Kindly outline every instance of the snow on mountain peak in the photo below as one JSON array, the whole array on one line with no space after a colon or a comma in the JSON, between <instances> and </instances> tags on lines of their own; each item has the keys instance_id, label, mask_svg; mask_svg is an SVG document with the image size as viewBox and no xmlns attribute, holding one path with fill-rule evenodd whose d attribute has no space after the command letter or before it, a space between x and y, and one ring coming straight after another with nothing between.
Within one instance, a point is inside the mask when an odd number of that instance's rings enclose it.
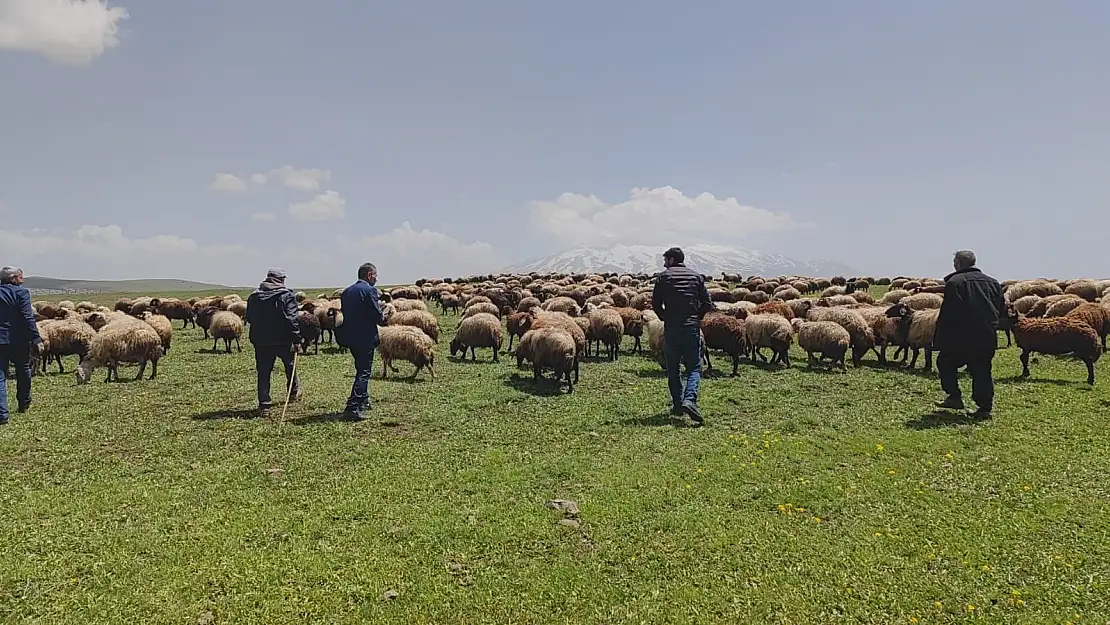
<instances>
[{"instance_id":1,"label":"snow on mountain peak","mask_svg":"<svg viewBox=\"0 0 1110 625\"><path fill-rule=\"evenodd\" d=\"M826 276L857 273L844 264L831 261L802 261L775 254L767 254L754 250L707 244L696 244L683 247L687 266L704 274L715 275L725 272L768 276L790 274L813 276ZM575 273L582 272L651 273L662 269L662 254L665 249L655 246L617 244L606 248L579 247L509 267L506 271L522 273L536 272L541 273Z\"/></svg>"}]
</instances>

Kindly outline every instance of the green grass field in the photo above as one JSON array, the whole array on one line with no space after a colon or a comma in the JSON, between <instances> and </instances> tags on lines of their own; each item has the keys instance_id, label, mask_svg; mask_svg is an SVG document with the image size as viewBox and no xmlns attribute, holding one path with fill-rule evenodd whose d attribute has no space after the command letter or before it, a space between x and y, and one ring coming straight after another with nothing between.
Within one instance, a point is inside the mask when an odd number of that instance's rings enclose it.
<instances>
[{"instance_id":1,"label":"green grass field","mask_svg":"<svg viewBox=\"0 0 1110 625\"><path fill-rule=\"evenodd\" d=\"M291 406L287 421L255 419L253 353L213 354L198 330L179 331L155 381L104 384L102 368L89 386L76 387L69 357L66 374L35 378L35 407L0 430L0 621L16 623L876 623L1110 623L1110 358L1099 361L1095 388L1087 387L1082 362L1043 356L1023 382L1016 349L1001 349L996 357L997 401L993 421L979 423L931 409L941 393L935 376L866 366L842 372L809 371L799 350L789 371L742 366L738 376L705 379L700 399L708 426L694 429L669 416L665 377L653 360L629 355L615 363L587 362L573 394L555 394L553 382L538 388L509 356L493 364L487 349L477 363L451 361L446 351L456 321L442 317L436 379L371 381L374 408L363 423L338 421L354 373L349 355L322 352L299 360L305 399ZM546 505L552 499L574 499L581 510L578 528ZM275 372L275 400L283 396L284 377Z\"/></svg>"}]
</instances>

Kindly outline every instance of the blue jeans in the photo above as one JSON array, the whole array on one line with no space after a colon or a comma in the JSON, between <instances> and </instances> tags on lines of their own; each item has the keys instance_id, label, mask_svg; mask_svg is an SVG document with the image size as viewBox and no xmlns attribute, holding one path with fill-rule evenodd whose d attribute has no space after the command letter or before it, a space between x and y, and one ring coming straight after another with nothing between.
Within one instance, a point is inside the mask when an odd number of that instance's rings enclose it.
<instances>
[{"instance_id":1,"label":"blue jeans","mask_svg":"<svg viewBox=\"0 0 1110 625\"><path fill-rule=\"evenodd\" d=\"M293 354L291 345L273 346L259 346L254 346L257 372L257 392L259 406L265 408L271 406L271 376L276 360L281 359L285 370L287 388L292 375L292 383L290 396L296 396L299 389L299 384L293 369Z\"/></svg>"},{"instance_id":2,"label":"blue jeans","mask_svg":"<svg viewBox=\"0 0 1110 625\"><path fill-rule=\"evenodd\" d=\"M368 389L371 373L374 352L373 348L366 350L350 350L354 358L356 372L351 392L346 405L346 411L351 412L364 410L369 406L370 400Z\"/></svg>"},{"instance_id":3,"label":"blue jeans","mask_svg":"<svg viewBox=\"0 0 1110 625\"><path fill-rule=\"evenodd\" d=\"M7 402L7 372L8 364L11 363L15 369L17 386L17 399L19 406L27 406L31 400L31 379L30 356L27 348L13 349L12 345L0 345L0 421L6 421L9 417L9 410Z\"/></svg>"},{"instance_id":4,"label":"blue jeans","mask_svg":"<svg viewBox=\"0 0 1110 625\"><path fill-rule=\"evenodd\" d=\"M685 402L696 403L701 372L700 329L697 325L688 327L665 327L664 344L664 351L669 388L673 407L679 407ZM680 379L679 365L684 363L686 374L685 390Z\"/></svg>"}]
</instances>

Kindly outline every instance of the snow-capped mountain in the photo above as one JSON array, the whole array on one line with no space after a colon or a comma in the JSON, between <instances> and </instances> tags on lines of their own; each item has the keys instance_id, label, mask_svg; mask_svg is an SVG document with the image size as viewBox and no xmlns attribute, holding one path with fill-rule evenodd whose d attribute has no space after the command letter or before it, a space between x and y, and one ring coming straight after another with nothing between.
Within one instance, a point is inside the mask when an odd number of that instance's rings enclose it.
<instances>
[{"instance_id":1,"label":"snow-capped mountain","mask_svg":"<svg viewBox=\"0 0 1110 625\"><path fill-rule=\"evenodd\" d=\"M775 254L766 254L758 251L707 244L698 244L683 247L687 266L706 275L716 276L723 272L770 276L783 275L826 276L856 273L852 268L834 261L802 261ZM524 273L532 272L547 273L607 272L652 273L662 269L662 253L665 248L640 245L615 245L604 249L580 247L510 267L505 271Z\"/></svg>"}]
</instances>

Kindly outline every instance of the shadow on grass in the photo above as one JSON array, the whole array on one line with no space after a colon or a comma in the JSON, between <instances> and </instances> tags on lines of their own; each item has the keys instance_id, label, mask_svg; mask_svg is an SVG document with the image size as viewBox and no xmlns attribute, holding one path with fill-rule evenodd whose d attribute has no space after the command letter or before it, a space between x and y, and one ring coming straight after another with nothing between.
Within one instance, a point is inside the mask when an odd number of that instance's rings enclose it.
<instances>
[{"instance_id":1,"label":"shadow on grass","mask_svg":"<svg viewBox=\"0 0 1110 625\"><path fill-rule=\"evenodd\" d=\"M1040 384L1044 384L1056 386L1077 386L1079 385L1086 386L1085 382L1069 380L1064 380L1045 378L1024 377L1019 375L996 379L995 384L1015 384L1019 383Z\"/></svg>"},{"instance_id":2,"label":"shadow on grass","mask_svg":"<svg viewBox=\"0 0 1110 625\"><path fill-rule=\"evenodd\" d=\"M292 419L289 419L289 423L297 426L316 425L331 423L356 423L367 420L365 412L362 420L357 420L345 415L342 411L338 412L331 412L305 416Z\"/></svg>"},{"instance_id":3,"label":"shadow on grass","mask_svg":"<svg viewBox=\"0 0 1110 625\"><path fill-rule=\"evenodd\" d=\"M634 372L637 377L651 379L666 378L667 376L666 372L660 369L653 369L645 370L641 369Z\"/></svg>"},{"instance_id":4,"label":"shadow on grass","mask_svg":"<svg viewBox=\"0 0 1110 625\"><path fill-rule=\"evenodd\" d=\"M410 374L398 374L390 372L388 376L383 378L378 375L371 377L375 381L390 383L411 384L423 384L430 381L430 377L426 371L421 371L421 375L415 378Z\"/></svg>"},{"instance_id":5,"label":"shadow on grass","mask_svg":"<svg viewBox=\"0 0 1110 625\"><path fill-rule=\"evenodd\" d=\"M213 355L217 354L222 355L231 355L237 353L234 349L231 353L227 352L225 348L221 347L214 350L207 348L202 348L198 349L193 353L202 354Z\"/></svg>"},{"instance_id":6,"label":"shadow on grass","mask_svg":"<svg viewBox=\"0 0 1110 625\"><path fill-rule=\"evenodd\" d=\"M217 410L199 414L192 416L192 420L204 421L211 420L221 420L250 419L259 418L259 413L257 409L242 409L238 410Z\"/></svg>"},{"instance_id":7,"label":"shadow on grass","mask_svg":"<svg viewBox=\"0 0 1110 625\"><path fill-rule=\"evenodd\" d=\"M448 359L452 364L465 365L481 365L496 364L496 362L500 362L500 359L495 362L488 356L484 358L480 357L476 360L471 360L468 355L465 357L449 357ZM516 357L512 357L514 361Z\"/></svg>"},{"instance_id":8,"label":"shadow on grass","mask_svg":"<svg viewBox=\"0 0 1110 625\"><path fill-rule=\"evenodd\" d=\"M347 349L335 346L328 346L320 349L320 353L327 355L347 354L348 350Z\"/></svg>"},{"instance_id":9,"label":"shadow on grass","mask_svg":"<svg viewBox=\"0 0 1110 625\"><path fill-rule=\"evenodd\" d=\"M620 425L636 427L653 427L672 426L678 428L687 428L691 427L691 423L685 418L672 415L668 411L648 416L628 418L620 421Z\"/></svg>"},{"instance_id":10,"label":"shadow on grass","mask_svg":"<svg viewBox=\"0 0 1110 625\"><path fill-rule=\"evenodd\" d=\"M507 378L503 384L518 391L535 396L557 396L565 394L563 387L564 382L558 383L553 378L542 376L538 383L531 377L527 377L514 373Z\"/></svg>"},{"instance_id":11,"label":"shadow on grass","mask_svg":"<svg viewBox=\"0 0 1110 625\"><path fill-rule=\"evenodd\" d=\"M975 417L972 413L952 412L937 410L912 420L906 422L905 426L910 429L923 430L964 425L972 425L984 423L986 420Z\"/></svg>"}]
</instances>

